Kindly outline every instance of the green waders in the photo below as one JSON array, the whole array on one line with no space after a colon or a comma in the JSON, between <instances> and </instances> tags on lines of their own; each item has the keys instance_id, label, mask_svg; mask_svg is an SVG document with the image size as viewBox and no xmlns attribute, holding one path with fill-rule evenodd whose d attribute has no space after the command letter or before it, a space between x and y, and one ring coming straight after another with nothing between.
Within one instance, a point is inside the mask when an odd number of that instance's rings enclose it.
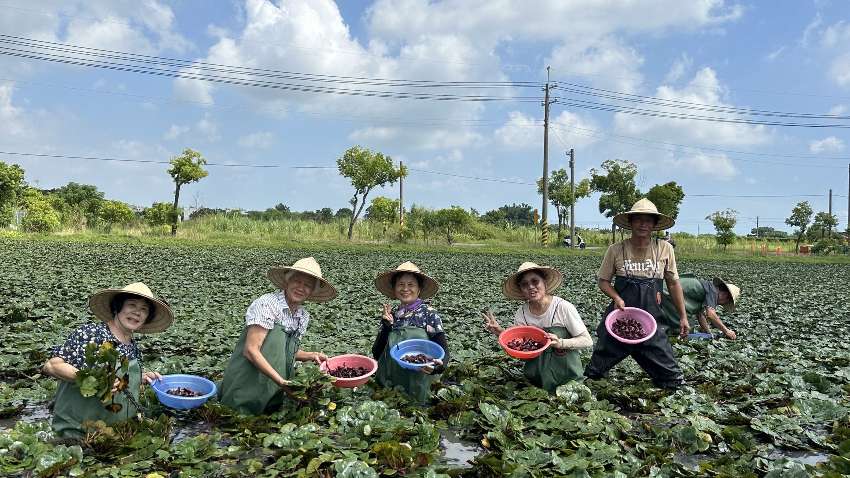
<instances>
[{"instance_id":1,"label":"green waders","mask_svg":"<svg viewBox=\"0 0 850 478\"><path fill-rule=\"evenodd\" d=\"M582 368L578 350L559 350L551 346L536 358L526 361L523 370L525 377L536 386L543 388L550 393L554 393L557 387L582 376ZM544 328L547 332L552 333L561 338L570 338L569 333L565 327L556 326Z\"/></svg>"},{"instance_id":2,"label":"green waders","mask_svg":"<svg viewBox=\"0 0 850 478\"><path fill-rule=\"evenodd\" d=\"M219 392L219 399L222 404L238 411L243 414L258 415L272 412L281 407L285 398L283 390L271 379L257 369L243 354L248 328L246 327L239 340L226 368ZM269 331L261 347L260 352L276 371L285 379L289 379L292 374L296 353L301 343L296 333L287 333L280 327L276 326Z\"/></svg>"},{"instance_id":3,"label":"green waders","mask_svg":"<svg viewBox=\"0 0 850 478\"><path fill-rule=\"evenodd\" d=\"M52 427L57 436L63 438L80 438L84 435L83 422L100 420L109 424L130 419L136 416L137 410L121 392L114 394L114 402L122 405L121 411L113 413L105 409L105 405L96 397L83 397L80 393L79 388L75 382L68 382L63 380L58 387L55 402ZM138 361L134 359L129 362L129 381L127 391L138 401L142 379L142 372Z\"/></svg>"},{"instance_id":4,"label":"green waders","mask_svg":"<svg viewBox=\"0 0 850 478\"><path fill-rule=\"evenodd\" d=\"M682 274L680 277L680 284L682 288L685 307L689 321L695 321L697 316L705 310L706 292L700 280L691 275ZM679 316L668 290L665 286L662 292L662 315L659 319L659 325L664 325L667 329L669 334L677 335L679 330Z\"/></svg>"},{"instance_id":5,"label":"green waders","mask_svg":"<svg viewBox=\"0 0 850 478\"><path fill-rule=\"evenodd\" d=\"M597 339L590 362L585 371L585 375L593 380L606 376L609 370L630 355L650 377L656 386L662 388L676 388L683 382L683 374L677 363L670 343L666 334L659 330L647 341L637 344L626 344L619 341L609 334L604 324L606 316L615 308L612 300L597 328ZM628 276L616 276L614 287L627 306L642 308L658 320L661 310L657 300L657 294L661 291L663 279L647 279Z\"/></svg>"},{"instance_id":6,"label":"green waders","mask_svg":"<svg viewBox=\"0 0 850 478\"><path fill-rule=\"evenodd\" d=\"M429 340L427 332L420 327L400 327L391 331L388 338L387 346L378 361L378 370L376 374L376 380L382 386L390 388L399 387L412 398L420 403L428 402L430 398L430 391L431 385L438 377L417 371L405 369L398 364L390 355L390 349L400 342L410 339L422 339Z\"/></svg>"}]
</instances>

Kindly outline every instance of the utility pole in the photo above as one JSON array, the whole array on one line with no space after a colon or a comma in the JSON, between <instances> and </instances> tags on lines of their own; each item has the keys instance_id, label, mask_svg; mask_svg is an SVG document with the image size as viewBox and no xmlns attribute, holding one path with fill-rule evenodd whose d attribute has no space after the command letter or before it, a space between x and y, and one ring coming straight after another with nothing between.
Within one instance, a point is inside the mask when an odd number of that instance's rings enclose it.
<instances>
[{"instance_id":1,"label":"utility pole","mask_svg":"<svg viewBox=\"0 0 850 478\"><path fill-rule=\"evenodd\" d=\"M575 240L575 222L574 218L575 194L575 158L574 149L571 148L569 152L569 163L570 169L571 191L570 218L570 244L571 248L575 248L576 245Z\"/></svg>"},{"instance_id":2,"label":"utility pole","mask_svg":"<svg viewBox=\"0 0 850 478\"><path fill-rule=\"evenodd\" d=\"M828 207L830 217L830 222L832 217L833 206L832 195L832 190L830 187L829 192L829 209ZM828 237L830 238L832 237L831 232L831 228L832 228L831 221L828 228Z\"/></svg>"},{"instance_id":3,"label":"utility pole","mask_svg":"<svg viewBox=\"0 0 850 478\"><path fill-rule=\"evenodd\" d=\"M549 100L549 88L550 90L549 79L550 67L547 65L547 81L545 87L544 110L544 133L543 156L543 187L541 215L541 221L542 233L541 240L544 247L548 247L548 138L550 101Z\"/></svg>"},{"instance_id":4,"label":"utility pole","mask_svg":"<svg viewBox=\"0 0 850 478\"><path fill-rule=\"evenodd\" d=\"M850 163L848 163L848 207L847 211L848 215L848 220L847 231L849 237L850 235Z\"/></svg>"},{"instance_id":5,"label":"utility pole","mask_svg":"<svg viewBox=\"0 0 850 478\"><path fill-rule=\"evenodd\" d=\"M756 219L756 232L757 238L760 238L761 232L759 226L759 216L757 216Z\"/></svg>"},{"instance_id":6,"label":"utility pole","mask_svg":"<svg viewBox=\"0 0 850 478\"><path fill-rule=\"evenodd\" d=\"M404 226L404 211L403 188L403 182L404 178L402 174L399 178L399 222L400 226ZM403 161L400 161L400 171L404 171L403 165Z\"/></svg>"}]
</instances>

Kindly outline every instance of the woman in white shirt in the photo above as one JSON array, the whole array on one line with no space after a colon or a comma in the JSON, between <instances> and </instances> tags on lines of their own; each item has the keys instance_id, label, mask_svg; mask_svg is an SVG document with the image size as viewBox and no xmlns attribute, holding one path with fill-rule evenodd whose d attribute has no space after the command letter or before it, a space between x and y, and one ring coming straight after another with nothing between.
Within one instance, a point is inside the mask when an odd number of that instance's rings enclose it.
<instances>
[{"instance_id":1,"label":"woman in white shirt","mask_svg":"<svg viewBox=\"0 0 850 478\"><path fill-rule=\"evenodd\" d=\"M538 357L525 362L524 373L530 382L552 393L558 386L581 377L583 372L578 350L592 346L592 340L575 306L562 298L551 294L563 283L563 275L556 269L529 262L525 262L503 282L503 293L507 298L526 301L517 310L514 317L514 325L528 325L538 327L546 331L553 344ZM485 326L491 333L498 335L504 330L491 312L484 312Z\"/></svg>"}]
</instances>

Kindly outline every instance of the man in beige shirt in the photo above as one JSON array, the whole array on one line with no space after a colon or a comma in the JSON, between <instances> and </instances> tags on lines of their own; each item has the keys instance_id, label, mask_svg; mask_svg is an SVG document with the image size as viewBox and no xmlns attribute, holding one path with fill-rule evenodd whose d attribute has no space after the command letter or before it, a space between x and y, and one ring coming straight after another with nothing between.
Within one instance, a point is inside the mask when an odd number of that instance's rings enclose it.
<instances>
[{"instance_id":1,"label":"man in beige shirt","mask_svg":"<svg viewBox=\"0 0 850 478\"><path fill-rule=\"evenodd\" d=\"M641 199L632 207L631 211L615 216L614 221L618 226L633 231L630 238L609 246L597 275L599 289L613 300L604 316L617 308L635 307L645 310L658 320L662 313L660 309L662 286L665 281L680 319L680 336L688 336L689 326L684 306L673 247L667 242L652 238L653 231L667 229L673 225L672 218L659 213L653 203L647 199ZM660 331L647 340L637 344L628 344L621 342L609 334L602 319L597 329L597 340L590 362L585 370L587 378L596 379L606 376L609 370L630 355L652 379L655 385L662 388L677 388L683 381L683 374L677 363L665 331Z\"/></svg>"}]
</instances>

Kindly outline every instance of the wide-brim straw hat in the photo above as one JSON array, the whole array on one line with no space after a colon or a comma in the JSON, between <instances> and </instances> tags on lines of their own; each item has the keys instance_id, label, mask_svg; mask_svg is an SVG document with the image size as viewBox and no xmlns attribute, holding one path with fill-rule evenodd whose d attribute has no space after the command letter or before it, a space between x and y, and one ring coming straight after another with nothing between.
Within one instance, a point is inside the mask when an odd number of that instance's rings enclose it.
<instances>
[{"instance_id":1,"label":"wide-brim straw hat","mask_svg":"<svg viewBox=\"0 0 850 478\"><path fill-rule=\"evenodd\" d=\"M736 304L740 295L740 288L733 284L725 281L722 278L716 277L713 280L714 285L718 288L722 286L726 288L729 292L731 299L731 304L723 305L731 312L735 312Z\"/></svg>"},{"instance_id":2,"label":"wide-brim straw hat","mask_svg":"<svg viewBox=\"0 0 850 478\"><path fill-rule=\"evenodd\" d=\"M299 272L308 275L317 279L317 285L307 300L315 302L325 302L331 300L336 297L337 291L328 281L323 278L320 266L316 260L312 257L308 257L297 260L292 266L276 266L269 269L267 276L279 289L285 289L287 284L286 273L290 271Z\"/></svg>"},{"instance_id":3,"label":"wide-brim straw hat","mask_svg":"<svg viewBox=\"0 0 850 478\"><path fill-rule=\"evenodd\" d=\"M396 299L395 291L392 285L392 278L398 274L409 273L422 278L422 284L419 295L419 299L428 299L436 295L439 289L439 284L437 281L421 271L413 262L408 261L401 264L396 268L380 273L375 279L374 283L376 288L384 295L391 299Z\"/></svg>"},{"instance_id":4,"label":"wide-brim straw hat","mask_svg":"<svg viewBox=\"0 0 850 478\"><path fill-rule=\"evenodd\" d=\"M533 262L525 262L521 264L516 272L508 276L504 281L502 286L503 294L510 299L526 300L516 280L521 274L531 271L538 271L544 278L546 289L546 293L550 294L559 287L560 287L563 281L563 274L555 268L545 266L541 266Z\"/></svg>"},{"instance_id":5,"label":"wide-brim straw hat","mask_svg":"<svg viewBox=\"0 0 850 478\"><path fill-rule=\"evenodd\" d=\"M114 319L110 306L114 297L120 294L126 294L150 300L155 305L155 309L149 312L149 318L135 333L155 333L165 331L174 322L174 315L168 303L164 299L156 298L146 283L136 282L120 288L111 288L102 290L95 293L89 298L88 304L92 313L101 320L108 321Z\"/></svg>"},{"instance_id":6,"label":"wide-brim straw hat","mask_svg":"<svg viewBox=\"0 0 850 478\"><path fill-rule=\"evenodd\" d=\"M655 216L659 219L653 229L657 231L671 228L675 222L672 217L659 213L656 206L649 199L643 198L636 202L632 207L630 211L624 212L616 215L613 220L615 224L621 228L629 230L631 229L629 221L632 215L642 214Z\"/></svg>"}]
</instances>

